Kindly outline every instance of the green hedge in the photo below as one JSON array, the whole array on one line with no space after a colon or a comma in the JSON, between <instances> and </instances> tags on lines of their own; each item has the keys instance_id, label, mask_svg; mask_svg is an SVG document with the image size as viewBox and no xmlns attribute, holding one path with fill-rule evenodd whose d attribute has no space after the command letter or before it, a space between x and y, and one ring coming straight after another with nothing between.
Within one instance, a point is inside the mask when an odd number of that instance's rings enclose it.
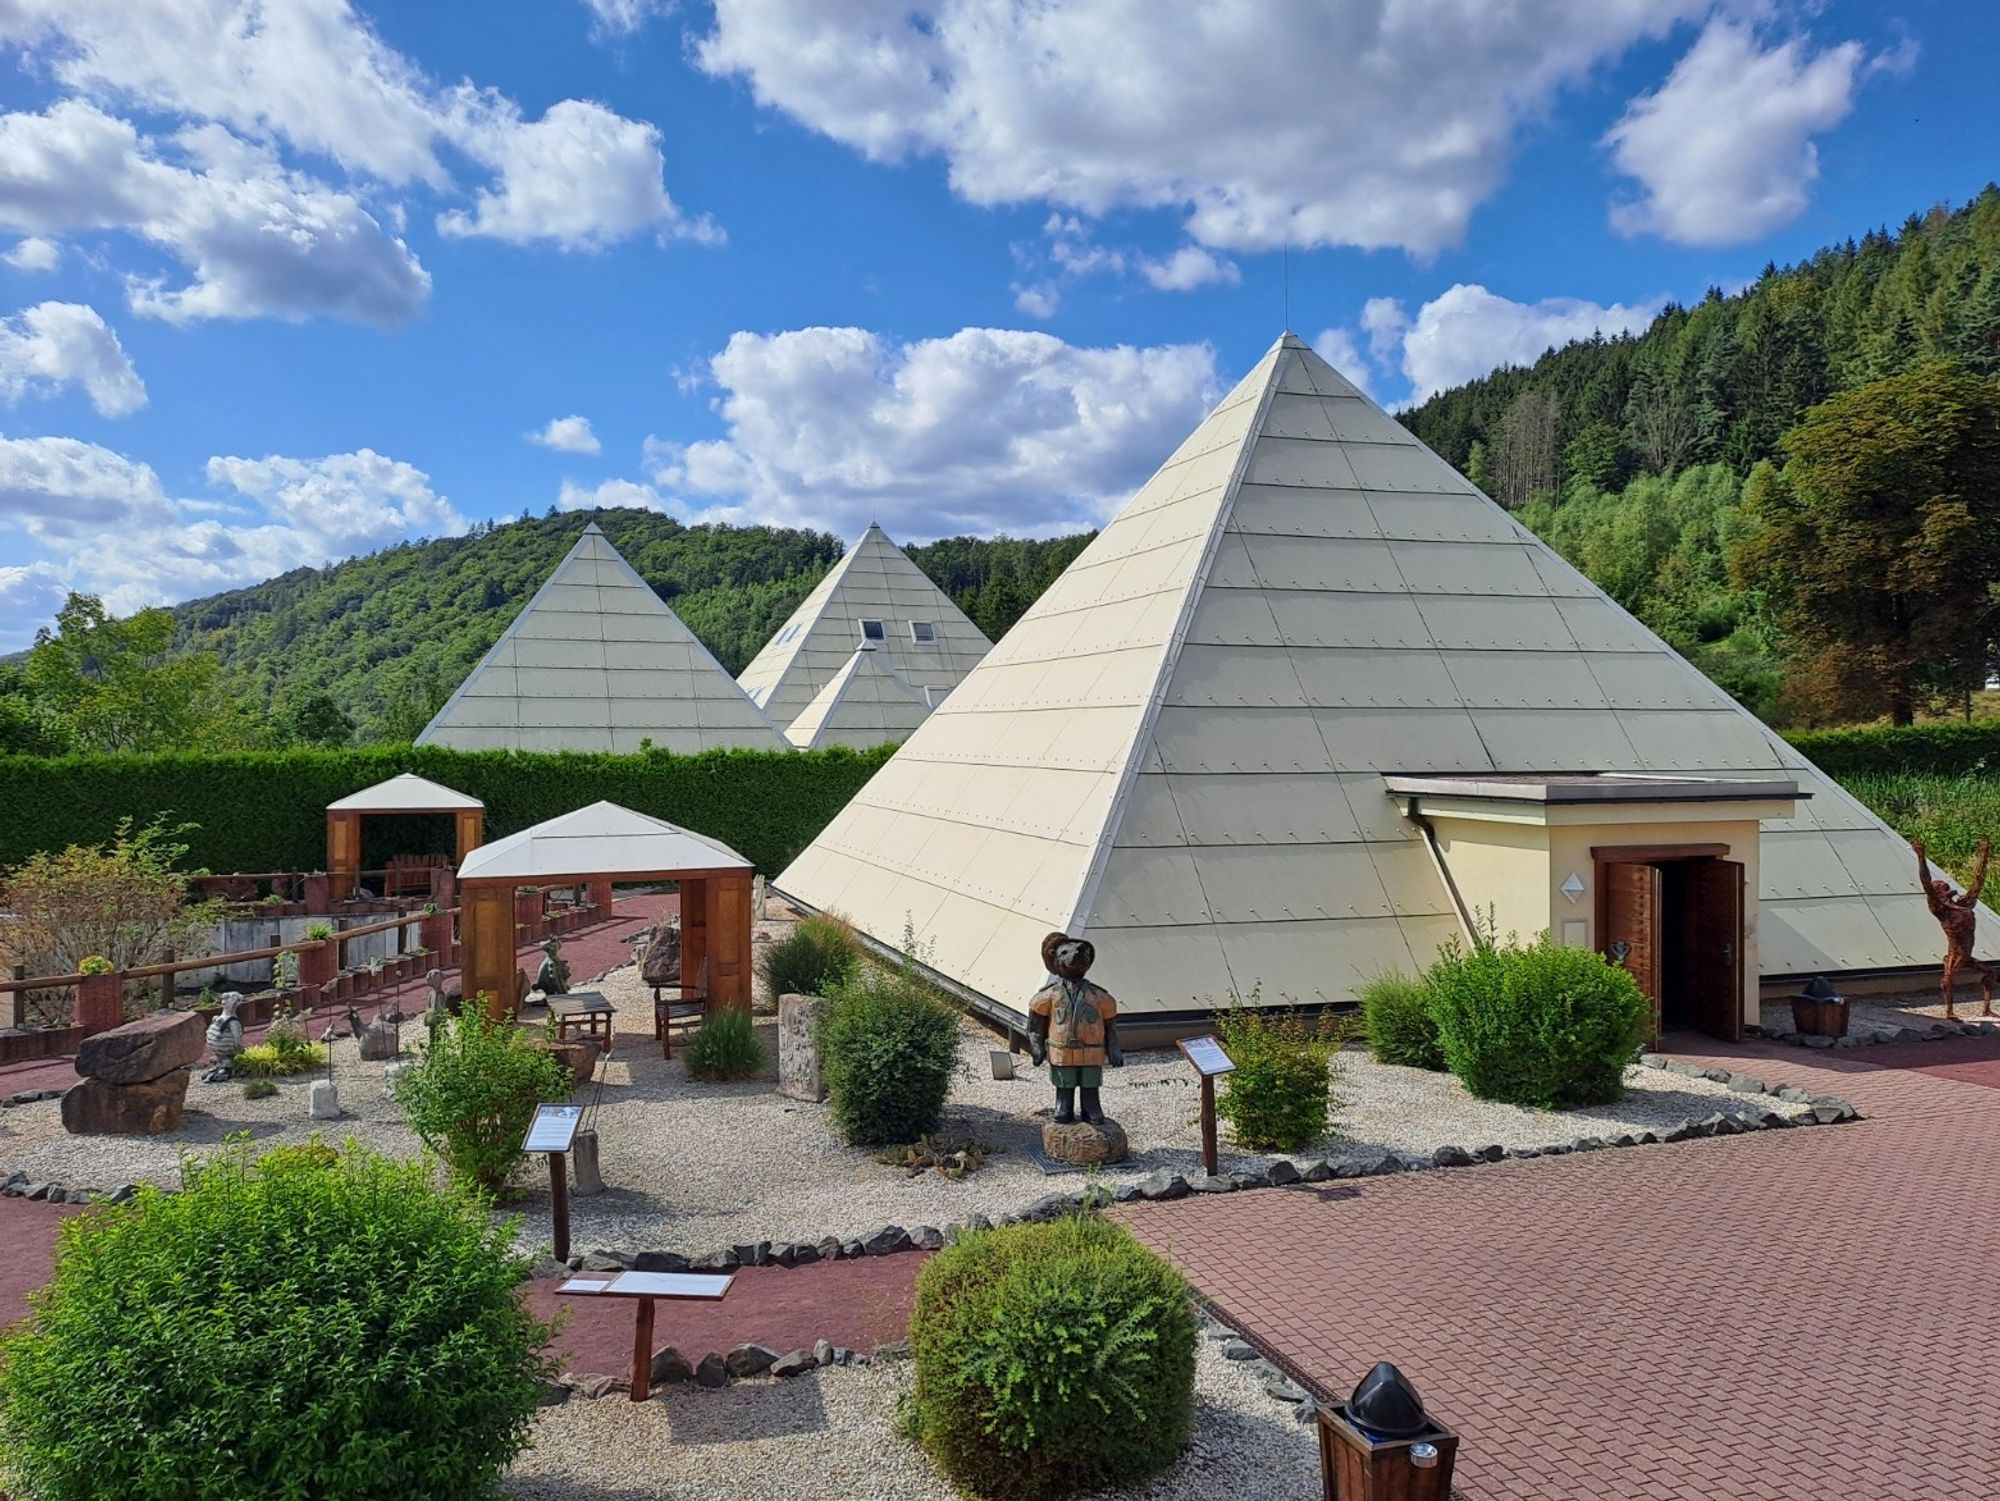
<instances>
[{"instance_id":1,"label":"green hedge","mask_svg":"<svg viewBox=\"0 0 2000 1501\"><path fill-rule=\"evenodd\" d=\"M1885 775L1910 772L1956 775L2000 767L2000 718L1969 721L1943 721L1905 727L1878 726L1865 728L1791 733L1785 738L1825 773L1842 780L1853 775Z\"/></svg>"},{"instance_id":2,"label":"green hedge","mask_svg":"<svg viewBox=\"0 0 2000 1501\"><path fill-rule=\"evenodd\" d=\"M689 756L654 751L630 756L455 751L443 748L403 746L307 751L44 758L0 756L0 867L10 868L38 851L106 841L124 816L142 824L161 813L199 826L189 836L188 866L219 872L323 868L325 861L325 805L407 770L484 801L489 841L603 798L682 825L731 845L767 874L776 874L803 849L888 758L890 746L860 753L842 748L810 752L712 751Z\"/></svg>"}]
</instances>

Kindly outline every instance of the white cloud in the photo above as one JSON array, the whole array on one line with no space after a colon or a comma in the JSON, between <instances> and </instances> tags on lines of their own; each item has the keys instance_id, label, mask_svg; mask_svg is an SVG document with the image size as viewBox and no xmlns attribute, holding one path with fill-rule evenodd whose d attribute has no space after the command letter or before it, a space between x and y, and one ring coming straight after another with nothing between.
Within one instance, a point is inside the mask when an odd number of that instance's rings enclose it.
<instances>
[{"instance_id":1,"label":"white cloud","mask_svg":"<svg viewBox=\"0 0 2000 1501\"><path fill-rule=\"evenodd\" d=\"M573 415L550 420L540 431L528 435L528 441L558 452L595 456L601 452L601 444L594 432L590 420L585 416Z\"/></svg>"},{"instance_id":2,"label":"white cloud","mask_svg":"<svg viewBox=\"0 0 2000 1501\"><path fill-rule=\"evenodd\" d=\"M713 75L745 79L757 100L879 161L941 155L957 194L983 206L1041 200L1094 215L1119 207L1179 209L1192 239L1214 249L1251 251L1339 244L1431 254L1461 239L1471 214L1504 180L1514 131L1545 113L1559 92L1638 42L1708 13L1712 0L1520 0L1507 6L1472 0L1354 0L1306 7L1249 0L1195 7L1115 0L1085 6L990 0L716 0L714 29L697 43L697 62Z\"/></svg>"},{"instance_id":3,"label":"white cloud","mask_svg":"<svg viewBox=\"0 0 2000 1501\"><path fill-rule=\"evenodd\" d=\"M494 93L461 90L454 133L461 148L495 172L495 187L477 192L471 212L451 210L438 217L439 230L452 237L486 236L516 243L548 240L565 249L594 249L645 231L712 242L722 237L708 217L685 217L663 186L664 162L658 129L651 124L624 118L596 103L570 99L553 104L539 121L525 121L515 105Z\"/></svg>"},{"instance_id":4,"label":"white cloud","mask_svg":"<svg viewBox=\"0 0 2000 1501\"><path fill-rule=\"evenodd\" d=\"M1501 366L1530 364L1548 349L1601 333L1607 337L1639 331L1651 323L1665 303L1662 298L1635 305L1602 305L1575 298L1549 298L1530 304L1505 299L1476 284L1457 284L1423 305L1401 338L1401 367L1413 385L1412 399L1420 401L1437 392L1477 378ZM1377 310L1377 320L1385 330L1391 325L1387 308Z\"/></svg>"},{"instance_id":5,"label":"white cloud","mask_svg":"<svg viewBox=\"0 0 2000 1501\"><path fill-rule=\"evenodd\" d=\"M117 551L134 531L164 525L172 521L174 511L153 469L95 444L67 437L0 438L0 524L15 526L51 546L68 539L80 545L104 545L108 551Z\"/></svg>"},{"instance_id":6,"label":"white cloud","mask_svg":"<svg viewBox=\"0 0 2000 1501\"><path fill-rule=\"evenodd\" d=\"M628 36L641 29L652 16L664 14L671 8L672 0L582 0L592 14L592 36L599 38L616 38Z\"/></svg>"},{"instance_id":7,"label":"white cloud","mask_svg":"<svg viewBox=\"0 0 2000 1501\"><path fill-rule=\"evenodd\" d=\"M566 512L626 507L665 513L670 509L656 488L649 484L621 479L610 479L593 486L583 486L567 479L562 483L556 504L559 510Z\"/></svg>"},{"instance_id":8,"label":"white cloud","mask_svg":"<svg viewBox=\"0 0 2000 1501\"><path fill-rule=\"evenodd\" d=\"M215 138L237 142L264 162L252 175L264 186L236 202L237 220L214 237L366 240L364 228L387 240L360 202L386 187L421 187L444 196L472 190L470 209L448 209L440 218L445 232L589 249L644 231L711 239L717 234L705 218L685 216L666 194L658 130L588 101L562 99L529 121L510 98L467 82L443 89L383 40L346 0L0 0L0 42L13 43L77 100L182 122L167 138L185 141L189 126L208 126L207 157L222 151ZM70 195L101 199L126 189L116 158L72 161ZM373 263L355 256L343 268L365 284L348 302L371 307L379 298ZM353 180L345 193L278 151L331 162ZM403 204L391 202L379 210L400 228ZM291 201L273 202L272 179L281 181ZM463 185L456 174L467 158L476 168ZM139 227L130 214L115 225ZM636 11L636 0L612 7Z\"/></svg>"},{"instance_id":9,"label":"white cloud","mask_svg":"<svg viewBox=\"0 0 2000 1501\"><path fill-rule=\"evenodd\" d=\"M1017 283L1012 286L1016 308L1029 316L1045 320L1053 316L1060 306L1061 295L1060 290L1053 282L1043 281L1034 283Z\"/></svg>"},{"instance_id":10,"label":"white cloud","mask_svg":"<svg viewBox=\"0 0 2000 1501\"><path fill-rule=\"evenodd\" d=\"M45 273L55 269L61 259L61 247L56 241L44 237L30 236L22 239L0 258L16 270L29 273Z\"/></svg>"},{"instance_id":11,"label":"white cloud","mask_svg":"<svg viewBox=\"0 0 2000 1501\"><path fill-rule=\"evenodd\" d=\"M1339 326L1324 329L1312 342L1313 348L1342 375L1346 377L1365 393L1372 395L1371 373L1352 332Z\"/></svg>"},{"instance_id":12,"label":"white cloud","mask_svg":"<svg viewBox=\"0 0 2000 1501\"><path fill-rule=\"evenodd\" d=\"M1683 244L1716 245L1756 239L1799 215L1819 170L1813 136L1836 125L1850 113L1865 49L1850 41L1810 56L1798 37L1764 49L1750 27L1714 18L1658 90L1635 98L1605 138L1619 171L1639 181L1638 199L1613 205L1610 222L1623 234L1653 233ZM1879 61L1890 67L1907 67L1911 55L1905 50Z\"/></svg>"},{"instance_id":13,"label":"white cloud","mask_svg":"<svg viewBox=\"0 0 2000 1501\"><path fill-rule=\"evenodd\" d=\"M434 492L424 471L365 448L310 460L276 455L260 459L216 456L207 461L206 474L211 484L224 484L261 504L267 514L325 544L329 558L383 546L412 535L461 535L469 528L466 519L445 499Z\"/></svg>"},{"instance_id":14,"label":"white cloud","mask_svg":"<svg viewBox=\"0 0 2000 1501\"><path fill-rule=\"evenodd\" d=\"M146 405L146 390L116 336L93 307L52 301L39 304L10 319L0 319L0 399L12 404L28 394L48 394L70 384L82 385L99 414L112 417L127 415Z\"/></svg>"},{"instance_id":15,"label":"white cloud","mask_svg":"<svg viewBox=\"0 0 2000 1501\"><path fill-rule=\"evenodd\" d=\"M1141 270L1147 281L1156 289L1168 291L1188 291L1212 284L1239 285L1242 276L1235 264L1199 246L1184 245L1163 260L1149 260L1142 263Z\"/></svg>"},{"instance_id":16,"label":"white cloud","mask_svg":"<svg viewBox=\"0 0 2000 1501\"><path fill-rule=\"evenodd\" d=\"M865 329L816 327L772 335L737 333L710 363L726 437L688 444L648 442L652 482L716 518L816 525L853 536L875 516L900 537L929 537L961 532L1045 532L1101 522L1192 428L1219 394L1213 351L1207 345L1078 348L1045 333L969 328L947 337L899 344Z\"/></svg>"},{"instance_id":17,"label":"white cloud","mask_svg":"<svg viewBox=\"0 0 2000 1501\"><path fill-rule=\"evenodd\" d=\"M1399 350L1408 324L1407 315L1400 301L1392 297L1378 296L1367 300L1361 313L1360 325L1368 340L1370 357L1377 361L1389 362Z\"/></svg>"},{"instance_id":18,"label":"white cloud","mask_svg":"<svg viewBox=\"0 0 2000 1501\"><path fill-rule=\"evenodd\" d=\"M15 651L32 645L36 628L51 622L66 597L67 589L60 570L45 561L22 566L0 566L0 651Z\"/></svg>"},{"instance_id":19,"label":"white cloud","mask_svg":"<svg viewBox=\"0 0 2000 1501\"><path fill-rule=\"evenodd\" d=\"M387 233L354 197L284 169L268 151L242 142L217 125L190 127L168 143L140 136L134 127L81 100L66 100L39 114L0 114L0 227L39 234L108 229L129 230L169 253L192 274L185 286L169 287L161 277L130 279L127 299L135 311L179 323L208 319L271 316L295 320L323 314L390 327L413 316L429 298L430 278L402 241Z\"/></svg>"}]
</instances>

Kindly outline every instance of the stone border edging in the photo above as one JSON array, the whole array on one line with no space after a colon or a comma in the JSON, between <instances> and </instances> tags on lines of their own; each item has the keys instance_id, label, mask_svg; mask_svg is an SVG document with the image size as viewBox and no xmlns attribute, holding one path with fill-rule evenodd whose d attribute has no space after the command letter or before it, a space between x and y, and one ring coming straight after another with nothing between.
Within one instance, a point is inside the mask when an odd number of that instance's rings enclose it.
<instances>
[{"instance_id":1,"label":"stone border edging","mask_svg":"<svg viewBox=\"0 0 2000 1501\"><path fill-rule=\"evenodd\" d=\"M1789 1046L1817 1049L1839 1048L1849 1050L1869 1046L1951 1040L1958 1037L2000 1035L2000 1019L1946 1020L1939 1018L1921 1028L1905 1025L1893 1027L1869 1024L1869 1030L1862 1032L1850 1027L1849 1033L1837 1038L1769 1029L1754 1024L1743 1027L1745 1035Z\"/></svg>"},{"instance_id":2,"label":"stone border edging","mask_svg":"<svg viewBox=\"0 0 2000 1501\"><path fill-rule=\"evenodd\" d=\"M710 1351L692 1363L673 1346L665 1346L652 1355L649 1383L654 1386L689 1383L712 1390L733 1382L767 1375L784 1380L823 1368L867 1366L877 1362L909 1357L908 1341L878 1345L872 1356L820 1339L811 1350L800 1348L781 1355L759 1344L741 1344L726 1353ZM574 1395L590 1400L629 1394L630 1373L615 1375L566 1371L545 1389L542 1406L560 1405Z\"/></svg>"}]
</instances>

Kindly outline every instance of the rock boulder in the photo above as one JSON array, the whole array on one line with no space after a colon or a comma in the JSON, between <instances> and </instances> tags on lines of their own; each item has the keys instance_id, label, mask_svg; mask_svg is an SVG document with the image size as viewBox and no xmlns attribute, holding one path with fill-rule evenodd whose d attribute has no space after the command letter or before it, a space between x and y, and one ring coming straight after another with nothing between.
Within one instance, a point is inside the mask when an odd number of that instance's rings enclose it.
<instances>
[{"instance_id":1,"label":"rock boulder","mask_svg":"<svg viewBox=\"0 0 2000 1501\"><path fill-rule=\"evenodd\" d=\"M1129 1151L1125 1132L1115 1121L1107 1120L1099 1125L1080 1120L1067 1123L1047 1122L1042 1128L1042 1145L1045 1155L1055 1161L1084 1166L1122 1161Z\"/></svg>"},{"instance_id":2,"label":"rock boulder","mask_svg":"<svg viewBox=\"0 0 2000 1501\"><path fill-rule=\"evenodd\" d=\"M74 1066L81 1077L115 1085L134 1085L165 1077L200 1061L206 1044L203 1019L194 1012L159 1011L84 1039L78 1048Z\"/></svg>"},{"instance_id":3,"label":"rock boulder","mask_svg":"<svg viewBox=\"0 0 2000 1501\"><path fill-rule=\"evenodd\" d=\"M72 1134L157 1134L178 1128L182 1123L189 1071L184 1067L163 1076L121 1085L98 1078L85 1078L62 1095L61 1115L65 1129ZM194 1033L198 1047L202 1032L197 1021Z\"/></svg>"}]
</instances>

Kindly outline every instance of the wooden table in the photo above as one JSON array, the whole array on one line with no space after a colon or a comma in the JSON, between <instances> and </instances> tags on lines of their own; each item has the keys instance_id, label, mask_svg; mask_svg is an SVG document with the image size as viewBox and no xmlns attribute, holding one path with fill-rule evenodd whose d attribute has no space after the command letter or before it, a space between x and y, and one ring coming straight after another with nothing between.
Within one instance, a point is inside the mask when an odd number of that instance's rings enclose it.
<instances>
[{"instance_id":1,"label":"wooden table","mask_svg":"<svg viewBox=\"0 0 2000 1501\"><path fill-rule=\"evenodd\" d=\"M558 1288L559 1295L632 1298L637 1302L630 1393L630 1401L646 1401L650 1394L650 1370L653 1348L655 1302L661 1298L708 1301L716 1301L724 1297L734 1280L733 1274L656 1273L625 1271L608 1279L586 1276L569 1279Z\"/></svg>"},{"instance_id":2,"label":"wooden table","mask_svg":"<svg viewBox=\"0 0 2000 1501\"><path fill-rule=\"evenodd\" d=\"M616 1010L600 992L577 992L549 999L549 1012L557 1042L575 1037L594 1042L608 1055L612 1049L612 1020Z\"/></svg>"}]
</instances>

